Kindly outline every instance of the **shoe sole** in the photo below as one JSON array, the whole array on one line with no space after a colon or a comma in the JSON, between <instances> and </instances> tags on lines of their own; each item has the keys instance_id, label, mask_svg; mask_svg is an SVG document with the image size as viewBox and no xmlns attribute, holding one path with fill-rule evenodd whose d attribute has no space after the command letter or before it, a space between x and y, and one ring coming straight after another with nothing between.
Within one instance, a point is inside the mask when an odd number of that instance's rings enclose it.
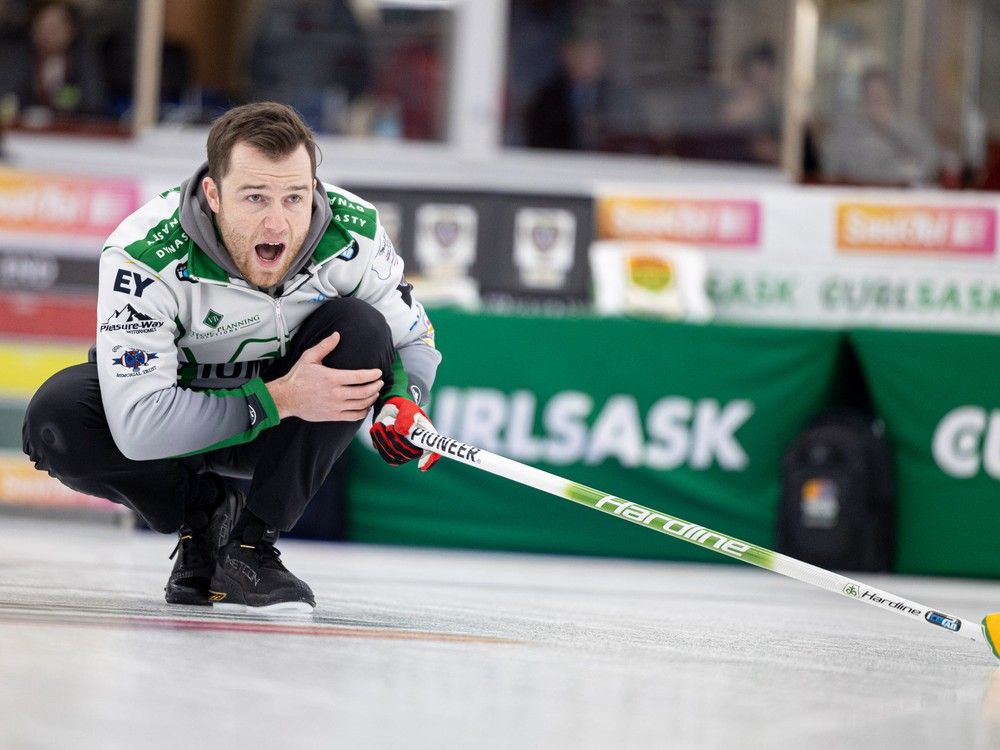
<instances>
[{"instance_id":1,"label":"shoe sole","mask_svg":"<svg viewBox=\"0 0 1000 750\"><path fill-rule=\"evenodd\" d=\"M207 607L213 604L205 597L198 598L194 596L174 596L172 597L165 597L166 603L174 605L195 606Z\"/></svg>"},{"instance_id":2,"label":"shoe sole","mask_svg":"<svg viewBox=\"0 0 1000 750\"><path fill-rule=\"evenodd\" d=\"M168 587L165 591L165 601L169 604L205 606L209 606L213 603L209 600L209 595L207 590L185 588L183 587Z\"/></svg>"},{"instance_id":3,"label":"shoe sole","mask_svg":"<svg viewBox=\"0 0 1000 750\"><path fill-rule=\"evenodd\" d=\"M253 613L285 615L292 614L312 614L315 606L306 602L296 601L294 602L279 602L271 605L257 606L235 603L224 603L216 602L212 604L214 608L230 612Z\"/></svg>"}]
</instances>

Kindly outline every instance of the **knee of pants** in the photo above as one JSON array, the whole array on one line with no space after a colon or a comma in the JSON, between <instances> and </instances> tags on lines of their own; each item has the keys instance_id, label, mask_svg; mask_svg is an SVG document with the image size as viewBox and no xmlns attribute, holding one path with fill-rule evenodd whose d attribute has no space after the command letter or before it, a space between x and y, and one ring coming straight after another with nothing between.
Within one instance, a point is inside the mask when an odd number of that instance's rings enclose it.
<instances>
[{"instance_id":1,"label":"knee of pants","mask_svg":"<svg viewBox=\"0 0 1000 750\"><path fill-rule=\"evenodd\" d=\"M23 449L38 468L59 476L86 473L89 461L80 447L88 444L89 439L83 435L88 425L94 422L94 411L88 407L85 381L76 370L85 365L77 365L57 373L48 379L36 392L30 401L26 410L22 429Z\"/></svg>"},{"instance_id":2,"label":"knee of pants","mask_svg":"<svg viewBox=\"0 0 1000 750\"><path fill-rule=\"evenodd\" d=\"M395 353L390 329L383 315L372 306L363 301L351 298L339 299L340 307L338 324L331 329L339 331L342 337L337 347L323 362L328 366L349 369L379 368L388 374L391 370Z\"/></svg>"}]
</instances>

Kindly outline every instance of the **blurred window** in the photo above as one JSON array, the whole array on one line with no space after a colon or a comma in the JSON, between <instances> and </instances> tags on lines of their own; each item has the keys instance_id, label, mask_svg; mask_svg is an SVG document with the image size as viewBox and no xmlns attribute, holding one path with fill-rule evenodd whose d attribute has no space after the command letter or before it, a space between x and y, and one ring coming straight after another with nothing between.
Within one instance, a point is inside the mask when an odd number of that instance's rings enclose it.
<instances>
[{"instance_id":1,"label":"blurred window","mask_svg":"<svg viewBox=\"0 0 1000 750\"><path fill-rule=\"evenodd\" d=\"M971 88L970 116L966 124L967 145L965 149L969 166L970 181L973 186L995 191L1000 190L1000 47L995 41L1000 31L1000 4L994 0L977 0L972 6L973 22L970 26L977 32L970 41L969 47L976 59L974 84Z\"/></svg>"},{"instance_id":2,"label":"blurred window","mask_svg":"<svg viewBox=\"0 0 1000 750\"><path fill-rule=\"evenodd\" d=\"M784 70L788 4L785 0L544 0L511 0L505 141L509 145L542 148L677 155L681 157L777 164L780 156Z\"/></svg>"},{"instance_id":3,"label":"blurred window","mask_svg":"<svg viewBox=\"0 0 1000 750\"><path fill-rule=\"evenodd\" d=\"M0 121L7 125L30 130L48 130L76 132L127 132L127 126L120 123L131 102L131 88L120 99L117 78L123 71L116 53L115 42L121 38L134 39L136 34L134 3L123 0L6 0L0 4ZM133 62L125 64L125 72L131 77Z\"/></svg>"},{"instance_id":4,"label":"blurred window","mask_svg":"<svg viewBox=\"0 0 1000 750\"><path fill-rule=\"evenodd\" d=\"M205 124L236 102L275 100L295 106L316 132L439 141L444 138L448 88L447 63L451 40L451 11L444 5L397 0L381 2L354 0L235 0L225 3L205 3L198 0L170 0L166 7L165 37L168 43L185 52L185 80L164 61L164 77L176 78L175 95L161 110L161 120Z\"/></svg>"},{"instance_id":5,"label":"blurred window","mask_svg":"<svg viewBox=\"0 0 1000 750\"><path fill-rule=\"evenodd\" d=\"M821 4L813 110L814 114L808 142L813 145L815 162L806 166L826 182L899 186L939 184L955 188L963 184L968 143L964 124L971 114L963 100L967 71L967 23L971 2L948 0L829 0Z\"/></svg>"}]
</instances>

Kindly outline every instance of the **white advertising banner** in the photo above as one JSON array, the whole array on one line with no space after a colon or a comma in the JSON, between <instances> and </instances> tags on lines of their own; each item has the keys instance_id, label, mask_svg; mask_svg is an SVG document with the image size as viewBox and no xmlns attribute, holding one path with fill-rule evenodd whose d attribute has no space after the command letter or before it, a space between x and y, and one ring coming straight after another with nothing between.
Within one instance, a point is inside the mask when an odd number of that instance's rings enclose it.
<instances>
[{"instance_id":1,"label":"white advertising banner","mask_svg":"<svg viewBox=\"0 0 1000 750\"><path fill-rule=\"evenodd\" d=\"M719 320L771 323L777 325L899 327L986 331L1000 331L1000 260L997 249L997 216L1000 200L996 194L859 190L788 186L741 193L666 189L657 192L631 191L616 185L597 192L594 223L598 240L651 240L699 248L707 264L707 291Z\"/></svg>"}]
</instances>

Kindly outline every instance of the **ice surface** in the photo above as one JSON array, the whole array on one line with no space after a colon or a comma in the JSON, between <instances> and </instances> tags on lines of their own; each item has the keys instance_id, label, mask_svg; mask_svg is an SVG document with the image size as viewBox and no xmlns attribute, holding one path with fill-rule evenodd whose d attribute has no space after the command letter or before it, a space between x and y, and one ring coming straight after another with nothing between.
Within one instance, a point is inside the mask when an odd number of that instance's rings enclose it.
<instances>
[{"instance_id":1,"label":"ice surface","mask_svg":"<svg viewBox=\"0 0 1000 750\"><path fill-rule=\"evenodd\" d=\"M755 568L282 542L283 558L316 592L318 608L311 620L220 615L209 609L165 605L162 596L172 538L94 526L0 516L0 749L231 748L595 748L972 748L1000 747L1000 669L983 646ZM876 586L941 610L975 618L1000 608L1000 583L862 575Z\"/></svg>"}]
</instances>

